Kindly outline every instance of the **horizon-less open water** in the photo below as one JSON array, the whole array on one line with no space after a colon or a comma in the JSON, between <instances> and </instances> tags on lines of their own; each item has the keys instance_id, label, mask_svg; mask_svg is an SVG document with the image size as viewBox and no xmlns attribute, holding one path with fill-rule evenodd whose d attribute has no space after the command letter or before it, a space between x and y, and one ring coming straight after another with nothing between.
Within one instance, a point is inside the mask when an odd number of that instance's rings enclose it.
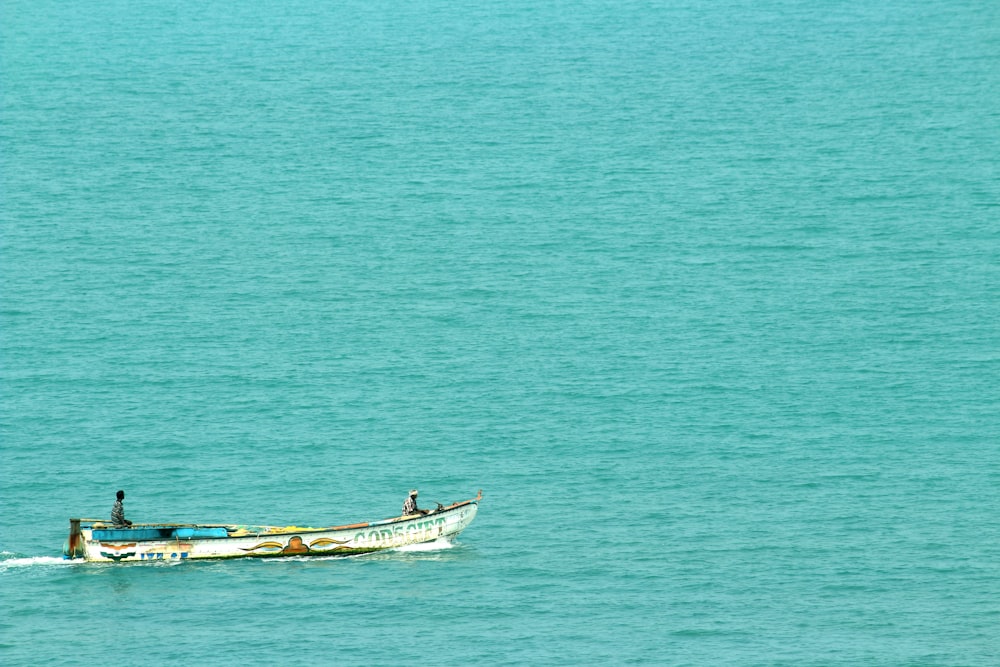
<instances>
[{"instance_id":1,"label":"horizon-less open water","mask_svg":"<svg viewBox=\"0 0 1000 667\"><path fill-rule=\"evenodd\" d=\"M458 5L431 0L317 3L0 2L0 610L0 663L14 665L130 660L150 664L259 664L339 661L346 664L995 665L1000 654L1000 185L1000 4L607 1ZM484 495L477 518L452 549L375 554L369 558L95 566L58 561L70 516L106 516L120 487L131 520L329 524L391 517L414 485L426 506Z\"/></svg>"}]
</instances>

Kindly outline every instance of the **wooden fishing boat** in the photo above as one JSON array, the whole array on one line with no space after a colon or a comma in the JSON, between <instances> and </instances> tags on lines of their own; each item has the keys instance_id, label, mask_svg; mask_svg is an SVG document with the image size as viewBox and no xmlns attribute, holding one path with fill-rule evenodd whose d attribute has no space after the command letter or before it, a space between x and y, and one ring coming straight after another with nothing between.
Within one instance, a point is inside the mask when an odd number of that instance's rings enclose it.
<instances>
[{"instance_id":1,"label":"wooden fishing boat","mask_svg":"<svg viewBox=\"0 0 1000 667\"><path fill-rule=\"evenodd\" d=\"M89 562L135 562L139 561L324 556L351 556L440 540L451 541L473 521L483 494L480 490L476 498L444 506L426 513L395 517L383 520L322 528L228 524L177 524L167 523L135 524L121 528L101 519L70 519L70 536L63 553L70 559L81 558Z\"/></svg>"}]
</instances>

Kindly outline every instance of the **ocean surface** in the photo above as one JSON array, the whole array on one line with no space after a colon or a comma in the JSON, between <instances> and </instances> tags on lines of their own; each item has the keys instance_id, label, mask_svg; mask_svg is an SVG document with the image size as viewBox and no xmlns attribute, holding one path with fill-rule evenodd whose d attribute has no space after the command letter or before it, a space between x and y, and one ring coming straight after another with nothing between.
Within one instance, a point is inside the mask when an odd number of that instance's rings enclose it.
<instances>
[{"instance_id":1,"label":"ocean surface","mask_svg":"<svg viewBox=\"0 0 1000 667\"><path fill-rule=\"evenodd\" d=\"M545 665L549 664L994 666L1000 663L1000 2L601 1L458 3L435 0L238 3L0 1L0 663ZM73 564L60 559L70 516L108 516L119 488L130 520L332 524L393 517L413 486L425 507L484 495L477 519L452 547L340 559L115 565Z\"/></svg>"}]
</instances>

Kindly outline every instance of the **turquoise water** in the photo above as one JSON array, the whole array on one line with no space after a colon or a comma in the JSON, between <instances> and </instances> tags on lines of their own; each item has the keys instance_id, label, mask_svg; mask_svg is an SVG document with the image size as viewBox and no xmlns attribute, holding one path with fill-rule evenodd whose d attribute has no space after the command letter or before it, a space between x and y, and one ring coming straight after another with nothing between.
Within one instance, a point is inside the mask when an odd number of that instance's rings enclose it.
<instances>
[{"instance_id":1,"label":"turquoise water","mask_svg":"<svg viewBox=\"0 0 1000 667\"><path fill-rule=\"evenodd\" d=\"M996 665L1000 651L1000 8L996 3L608 2L513 2L462 6L433 0L316 3L4 2L0 6L0 196L0 500L0 663L22 665L136 659L145 664L259 664L339 661L348 664ZM413 485L426 506L485 494L478 517L453 548L345 559L99 566L59 561L69 516L108 516L118 487L131 520L330 524L393 516Z\"/></svg>"}]
</instances>

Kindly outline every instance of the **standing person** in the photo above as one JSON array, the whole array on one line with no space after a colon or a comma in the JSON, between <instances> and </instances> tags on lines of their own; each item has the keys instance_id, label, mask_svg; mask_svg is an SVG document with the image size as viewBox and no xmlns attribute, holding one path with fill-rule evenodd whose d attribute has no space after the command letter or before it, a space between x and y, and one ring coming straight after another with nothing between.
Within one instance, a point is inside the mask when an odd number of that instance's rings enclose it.
<instances>
[{"instance_id":1,"label":"standing person","mask_svg":"<svg viewBox=\"0 0 1000 667\"><path fill-rule=\"evenodd\" d=\"M112 522L115 526L120 527L131 526L132 522L126 519L125 520L123 502L125 498L125 494L123 490L118 490L116 496L116 500L111 514Z\"/></svg>"},{"instance_id":2,"label":"standing person","mask_svg":"<svg viewBox=\"0 0 1000 667\"><path fill-rule=\"evenodd\" d=\"M404 502L402 509L402 515L405 516L416 514L426 515L429 510L422 510L417 507L417 502L418 490L412 489L409 493L409 495Z\"/></svg>"}]
</instances>

